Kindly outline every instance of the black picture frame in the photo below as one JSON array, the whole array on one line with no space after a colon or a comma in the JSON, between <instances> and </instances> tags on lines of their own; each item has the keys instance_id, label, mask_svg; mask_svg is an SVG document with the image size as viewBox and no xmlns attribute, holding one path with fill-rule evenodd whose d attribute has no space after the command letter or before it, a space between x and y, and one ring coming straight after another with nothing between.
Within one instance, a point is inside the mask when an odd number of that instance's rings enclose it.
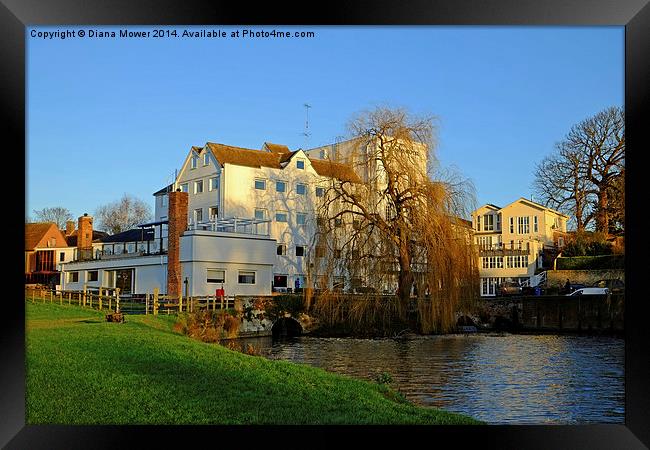
<instances>
[{"instance_id":1,"label":"black picture frame","mask_svg":"<svg viewBox=\"0 0 650 450\"><path fill-rule=\"evenodd\" d=\"M12 174L25 166L25 85L25 31L28 26L89 24L104 25L184 24L193 25L209 24L248 25L266 24L355 25L504 25L567 26L625 25L625 99L627 144L626 269L626 289L629 295L625 313L625 391L625 425L434 427L288 427L106 426L25 426L25 404L24 305L21 299L19 266L11 261L5 268L9 285L15 285L3 300L5 307L0 328L2 358L0 392L0 445L15 449L68 448L168 447L203 439L217 447L226 440L264 446L275 441L295 445L337 445L343 434L355 433L367 443L379 443L391 440L413 445L421 439L433 445L442 445L447 437L455 448L469 441L484 448L520 449L563 448L617 449L647 448L650 444L649 352L643 288L645 273L650 265L643 258L648 246L641 234L643 152L650 148L647 125L650 77L650 7L647 0L610 1L606 0L539 0L391 1L351 1L313 5L270 2L253 5L243 2L200 2L192 0L101 1L61 0L42 2L35 0L2 0L0 7L0 47L2 51L2 98L6 169ZM12 237L13 232L24 233L24 226L17 220L26 210L16 193L16 182L7 182L4 197L18 230L9 227L4 239L12 254L24 253L19 240Z\"/></svg>"}]
</instances>

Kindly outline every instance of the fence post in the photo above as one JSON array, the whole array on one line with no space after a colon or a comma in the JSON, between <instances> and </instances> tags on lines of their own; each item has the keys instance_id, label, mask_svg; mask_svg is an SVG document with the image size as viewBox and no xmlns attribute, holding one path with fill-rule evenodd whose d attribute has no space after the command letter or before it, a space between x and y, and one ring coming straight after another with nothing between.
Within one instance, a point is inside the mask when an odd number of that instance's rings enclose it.
<instances>
[{"instance_id":1,"label":"fence post","mask_svg":"<svg viewBox=\"0 0 650 450\"><path fill-rule=\"evenodd\" d=\"M182 312L182 299L183 301L182 293L180 293L179 296L179 307L178 305L179 309L179 313Z\"/></svg>"},{"instance_id":2,"label":"fence post","mask_svg":"<svg viewBox=\"0 0 650 450\"><path fill-rule=\"evenodd\" d=\"M108 305L109 311L112 311L112 297L109 292L109 290L107 287L107 292L109 300L109 307Z\"/></svg>"},{"instance_id":3,"label":"fence post","mask_svg":"<svg viewBox=\"0 0 650 450\"><path fill-rule=\"evenodd\" d=\"M116 313L120 313L120 299L119 295L120 291L120 288L116 288L115 292L116 296Z\"/></svg>"},{"instance_id":4,"label":"fence post","mask_svg":"<svg viewBox=\"0 0 650 450\"><path fill-rule=\"evenodd\" d=\"M93 306L93 294L91 293L88 294L89 302L89 307L92 308Z\"/></svg>"},{"instance_id":5,"label":"fence post","mask_svg":"<svg viewBox=\"0 0 650 450\"><path fill-rule=\"evenodd\" d=\"M71 296L72 298L71 292L68 292L68 305L71 305Z\"/></svg>"},{"instance_id":6,"label":"fence post","mask_svg":"<svg viewBox=\"0 0 650 450\"><path fill-rule=\"evenodd\" d=\"M157 286L155 289L154 287L153 298L153 314L156 315L158 314L158 303L159 289Z\"/></svg>"},{"instance_id":7,"label":"fence post","mask_svg":"<svg viewBox=\"0 0 650 450\"><path fill-rule=\"evenodd\" d=\"M100 286L99 291L99 309L101 312L102 308L102 289Z\"/></svg>"},{"instance_id":8,"label":"fence post","mask_svg":"<svg viewBox=\"0 0 650 450\"><path fill-rule=\"evenodd\" d=\"M149 293L146 293L145 300L145 315L148 315L149 303Z\"/></svg>"},{"instance_id":9,"label":"fence post","mask_svg":"<svg viewBox=\"0 0 650 450\"><path fill-rule=\"evenodd\" d=\"M84 284L83 289L83 305L85 308L87 300L86 294L87 286L87 285Z\"/></svg>"}]
</instances>

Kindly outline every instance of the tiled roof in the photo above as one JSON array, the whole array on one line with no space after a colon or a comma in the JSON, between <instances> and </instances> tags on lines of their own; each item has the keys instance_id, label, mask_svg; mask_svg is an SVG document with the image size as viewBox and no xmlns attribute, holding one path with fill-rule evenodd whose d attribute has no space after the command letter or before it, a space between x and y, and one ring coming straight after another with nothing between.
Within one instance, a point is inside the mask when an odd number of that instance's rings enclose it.
<instances>
[{"instance_id":1,"label":"tiled roof","mask_svg":"<svg viewBox=\"0 0 650 450\"><path fill-rule=\"evenodd\" d=\"M310 163L314 169L319 175L332 178L336 178L342 181L347 181L355 183L361 183L361 180L351 167L345 164L333 162L327 160L311 159L310 157Z\"/></svg>"},{"instance_id":2,"label":"tiled roof","mask_svg":"<svg viewBox=\"0 0 650 450\"><path fill-rule=\"evenodd\" d=\"M272 153L259 150L248 149L209 142L207 145L213 153L218 162L222 165L226 163L250 167L268 167L278 169L282 169L281 163L285 162L291 158L297 151L286 153ZM319 175L357 183L361 183L360 179L350 166L340 163L333 162L309 158L312 166Z\"/></svg>"},{"instance_id":3,"label":"tiled roof","mask_svg":"<svg viewBox=\"0 0 650 450\"><path fill-rule=\"evenodd\" d=\"M271 153L262 151L230 146L222 144L208 142L207 144L217 160L222 166L226 163L251 167L268 167L280 169L280 153Z\"/></svg>"},{"instance_id":4,"label":"tiled roof","mask_svg":"<svg viewBox=\"0 0 650 450\"><path fill-rule=\"evenodd\" d=\"M45 234L49 231L52 226L57 226L53 223L25 223L25 250L33 250L43 238Z\"/></svg>"},{"instance_id":5,"label":"tiled roof","mask_svg":"<svg viewBox=\"0 0 650 450\"><path fill-rule=\"evenodd\" d=\"M280 154L289 152L289 150L288 146L279 144L275 144L266 142L264 145L273 153L278 153Z\"/></svg>"}]
</instances>

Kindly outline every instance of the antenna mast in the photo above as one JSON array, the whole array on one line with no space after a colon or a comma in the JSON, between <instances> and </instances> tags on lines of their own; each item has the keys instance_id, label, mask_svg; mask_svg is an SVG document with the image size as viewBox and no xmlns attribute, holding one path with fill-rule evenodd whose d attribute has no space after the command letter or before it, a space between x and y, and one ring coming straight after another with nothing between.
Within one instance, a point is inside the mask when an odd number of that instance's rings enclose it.
<instances>
[{"instance_id":1,"label":"antenna mast","mask_svg":"<svg viewBox=\"0 0 650 450\"><path fill-rule=\"evenodd\" d=\"M305 149L306 149L310 148L308 146L309 138L311 134L309 131L309 121L308 112L310 107L311 109L311 105L304 103L303 107L304 106L306 111L306 115L305 130L302 134L305 138Z\"/></svg>"}]
</instances>

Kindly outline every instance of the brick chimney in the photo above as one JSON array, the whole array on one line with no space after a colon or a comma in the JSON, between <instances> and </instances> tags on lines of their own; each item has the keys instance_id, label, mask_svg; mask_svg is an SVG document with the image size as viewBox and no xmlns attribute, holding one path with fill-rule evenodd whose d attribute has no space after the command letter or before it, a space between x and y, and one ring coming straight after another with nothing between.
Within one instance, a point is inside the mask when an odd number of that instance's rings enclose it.
<instances>
[{"instance_id":1,"label":"brick chimney","mask_svg":"<svg viewBox=\"0 0 650 450\"><path fill-rule=\"evenodd\" d=\"M85 212L84 215L78 218L77 244L78 256L78 260L83 260L92 259L92 237L93 233L92 226L92 218Z\"/></svg>"},{"instance_id":2,"label":"brick chimney","mask_svg":"<svg viewBox=\"0 0 650 450\"><path fill-rule=\"evenodd\" d=\"M169 193L168 214L168 264L167 269L168 273L167 280L167 295L174 297L178 297L182 291L182 274L180 262L180 237L187 228L188 222L187 218L188 206L188 193L179 190Z\"/></svg>"},{"instance_id":3,"label":"brick chimney","mask_svg":"<svg viewBox=\"0 0 650 450\"><path fill-rule=\"evenodd\" d=\"M66 222L65 235L66 237L71 235L75 230L75 222L71 220L67 221Z\"/></svg>"}]
</instances>

